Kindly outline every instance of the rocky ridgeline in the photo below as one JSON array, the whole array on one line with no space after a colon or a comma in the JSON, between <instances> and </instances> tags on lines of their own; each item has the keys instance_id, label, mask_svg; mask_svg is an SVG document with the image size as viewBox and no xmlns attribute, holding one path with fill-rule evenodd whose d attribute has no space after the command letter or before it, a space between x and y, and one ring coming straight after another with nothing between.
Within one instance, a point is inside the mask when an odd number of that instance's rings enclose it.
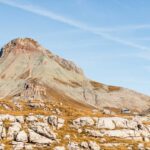
<instances>
[{"instance_id":1,"label":"rocky ridgeline","mask_svg":"<svg viewBox=\"0 0 150 150\"><path fill-rule=\"evenodd\" d=\"M69 61L56 55L55 55L48 51L43 47L36 41L34 39L28 38L22 39L24 38L17 38L19 39L15 39L11 41L3 47L1 52L0 57L2 54L2 57L6 56L11 52L15 53L13 54L24 53L22 54L34 52L36 53L39 52L45 53L43 54L46 55L51 59L52 59L58 63L64 68L68 70L72 70L76 72L76 73L83 74L83 73L82 69L78 67L71 61Z\"/></svg>"},{"instance_id":2,"label":"rocky ridgeline","mask_svg":"<svg viewBox=\"0 0 150 150\"><path fill-rule=\"evenodd\" d=\"M3 54L2 56L4 56L10 53L11 51L16 54L17 53L26 51L30 52L37 51L37 49L43 49L45 48L41 48L43 47L38 44L39 43L34 40L30 38L23 39L19 38L17 39L15 39L11 41L2 48Z\"/></svg>"},{"instance_id":3,"label":"rocky ridgeline","mask_svg":"<svg viewBox=\"0 0 150 150\"><path fill-rule=\"evenodd\" d=\"M66 150L64 149L73 150L95 150L108 149L115 148L116 149L122 146L129 150L135 149L135 144L128 142L131 140L137 142L136 149L141 150L149 150L150 148L146 143L150 143L150 117L131 117L128 119L120 117L81 117L71 120L67 121L57 115L52 115L48 116L44 115L33 115L17 116L5 114L0 114L0 136L1 142L0 149L2 150L6 149L21 150L23 149L30 150L38 148L45 149L43 148L58 150ZM114 138L117 140L112 141L108 141L109 138ZM63 130L66 126L67 130ZM60 135L61 132L64 135ZM121 142L118 140L120 138Z\"/></svg>"}]
</instances>

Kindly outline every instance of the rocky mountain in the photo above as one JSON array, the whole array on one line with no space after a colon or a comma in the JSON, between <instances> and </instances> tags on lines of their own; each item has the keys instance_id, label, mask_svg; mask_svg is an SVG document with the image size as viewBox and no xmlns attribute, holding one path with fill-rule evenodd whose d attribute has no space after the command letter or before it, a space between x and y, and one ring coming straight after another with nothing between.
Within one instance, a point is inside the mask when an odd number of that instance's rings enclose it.
<instances>
[{"instance_id":1,"label":"rocky mountain","mask_svg":"<svg viewBox=\"0 0 150 150\"><path fill-rule=\"evenodd\" d=\"M81 69L72 62L64 59L54 54L40 45L40 44L32 39L28 38L23 39L19 38L14 40L13 40L7 44L1 49L0 58L0 98L3 99L14 99L12 100L26 99L30 100L35 99L49 99L58 100L58 97L61 97L62 102L80 104L84 105L85 103L89 107L101 108L105 107L116 108L127 108L136 111L145 111L150 108L150 97L144 95L125 88L105 85L91 80L86 77Z\"/></svg>"},{"instance_id":2,"label":"rocky mountain","mask_svg":"<svg viewBox=\"0 0 150 150\"><path fill-rule=\"evenodd\" d=\"M56 55L44 48L35 41L29 38L17 39L11 41L2 48L0 54L0 150L150 150L150 99L149 97L125 88L105 85L91 80L86 77L81 69L76 66L75 64Z\"/></svg>"}]
</instances>

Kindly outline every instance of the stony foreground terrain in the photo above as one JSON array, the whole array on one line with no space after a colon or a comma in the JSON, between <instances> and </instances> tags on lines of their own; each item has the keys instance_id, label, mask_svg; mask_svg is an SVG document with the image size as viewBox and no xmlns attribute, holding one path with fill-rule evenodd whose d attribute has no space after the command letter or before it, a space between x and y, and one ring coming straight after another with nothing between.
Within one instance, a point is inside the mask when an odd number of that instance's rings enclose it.
<instances>
[{"instance_id":1,"label":"stony foreground terrain","mask_svg":"<svg viewBox=\"0 0 150 150\"><path fill-rule=\"evenodd\" d=\"M84 109L74 108L69 105L64 105L61 103L55 103L51 102L43 103L39 101L32 103L32 105L28 105L28 102L22 102L15 104L16 106L11 107L7 104L1 102L0 127L0 138L1 140L0 149L13 150L23 150L21 149L30 150L34 149L59 150L150 150L150 116L141 116L129 114L121 114L114 110L105 109L100 111L99 110L86 108ZM20 106L16 112L15 109ZM11 104L11 101L8 102Z\"/></svg>"}]
</instances>

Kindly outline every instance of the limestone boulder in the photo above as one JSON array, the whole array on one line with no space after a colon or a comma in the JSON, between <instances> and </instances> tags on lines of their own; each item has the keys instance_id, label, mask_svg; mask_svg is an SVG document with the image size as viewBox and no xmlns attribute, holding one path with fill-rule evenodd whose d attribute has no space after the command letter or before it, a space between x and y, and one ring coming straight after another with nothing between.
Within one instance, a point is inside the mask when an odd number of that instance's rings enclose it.
<instances>
[{"instance_id":1,"label":"limestone boulder","mask_svg":"<svg viewBox=\"0 0 150 150\"><path fill-rule=\"evenodd\" d=\"M53 115L51 117L50 115L47 119L47 122L55 129L59 129L63 127L65 120L61 118L56 117L58 116Z\"/></svg>"},{"instance_id":2,"label":"limestone boulder","mask_svg":"<svg viewBox=\"0 0 150 150\"><path fill-rule=\"evenodd\" d=\"M27 142L28 141L28 137L27 133L23 130L19 132L16 138L16 141L19 142Z\"/></svg>"},{"instance_id":3,"label":"limestone boulder","mask_svg":"<svg viewBox=\"0 0 150 150\"><path fill-rule=\"evenodd\" d=\"M68 149L69 150L80 150L80 148L78 144L79 143L74 142L70 142L67 147Z\"/></svg>"},{"instance_id":4,"label":"limestone boulder","mask_svg":"<svg viewBox=\"0 0 150 150\"><path fill-rule=\"evenodd\" d=\"M100 150L100 146L95 142L91 141L89 143L89 149L92 150Z\"/></svg>"},{"instance_id":5,"label":"limestone boulder","mask_svg":"<svg viewBox=\"0 0 150 150\"><path fill-rule=\"evenodd\" d=\"M56 140L56 135L52 130L52 128L51 130L47 123L41 122L34 122L34 123L30 125L30 128L35 132L43 136L51 139L52 140Z\"/></svg>"},{"instance_id":6,"label":"limestone boulder","mask_svg":"<svg viewBox=\"0 0 150 150\"><path fill-rule=\"evenodd\" d=\"M14 140L21 129L21 127L22 127L20 123L16 122L12 123L10 127L8 129L7 138L10 140Z\"/></svg>"},{"instance_id":7,"label":"limestone boulder","mask_svg":"<svg viewBox=\"0 0 150 150\"><path fill-rule=\"evenodd\" d=\"M56 150L65 150L65 147L63 146L57 146L53 149Z\"/></svg>"},{"instance_id":8,"label":"limestone boulder","mask_svg":"<svg viewBox=\"0 0 150 150\"><path fill-rule=\"evenodd\" d=\"M52 142L52 140L37 133L30 129L29 130L29 140L31 143L42 144L51 144Z\"/></svg>"},{"instance_id":9,"label":"limestone boulder","mask_svg":"<svg viewBox=\"0 0 150 150\"><path fill-rule=\"evenodd\" d=\"M94 124L94 122L92 118L90 117L82 117L78 118L74 120L73 121L73 126L77 128L87 126L93 126Z\"/></svg>"}]
</instances>

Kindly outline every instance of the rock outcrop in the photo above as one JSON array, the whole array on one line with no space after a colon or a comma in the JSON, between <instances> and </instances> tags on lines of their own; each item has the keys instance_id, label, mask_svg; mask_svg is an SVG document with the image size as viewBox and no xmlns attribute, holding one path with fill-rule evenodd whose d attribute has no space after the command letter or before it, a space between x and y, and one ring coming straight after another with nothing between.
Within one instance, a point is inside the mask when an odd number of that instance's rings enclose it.
<instances>
[{"instance_id":1,"label":"rock outcrop","mask_svg":"<svg viewBox=\"0 0 150 150\"><path fill-rule=\"evenodd\" d=\"M73 120L73 127L77 129L82 128L84 128L83 132L86 132L89 136L98 137L107 137L105 136L112 137L128 139L140 140L143 141L143 140L148 141L150 142L150 126L148 125L144 125L140 119L140 117L135 117L131 119L127 119L118 117L99 117L101 118L93 117L94 118L88 117L83 117L79 118L75 119L77 120ZM90 127L91 129L88 128Z\"/></svg>"}]
</instances>

